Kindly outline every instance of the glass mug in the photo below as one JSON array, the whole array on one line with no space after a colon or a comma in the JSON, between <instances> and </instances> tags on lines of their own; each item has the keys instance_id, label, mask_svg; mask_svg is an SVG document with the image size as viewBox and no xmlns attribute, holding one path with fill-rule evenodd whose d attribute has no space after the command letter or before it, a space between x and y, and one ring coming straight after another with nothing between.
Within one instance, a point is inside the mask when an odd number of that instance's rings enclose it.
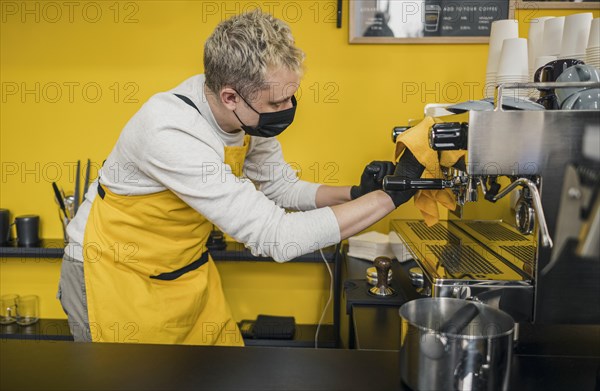
<instances>
[{"instance_id":1,"label":"glass mug","mask_svg":"<svg viewBox=\"0 0 600 391\"><path fill-rule=\"evenodd\" d=\"M21 326L25 326L30 325L36 323L39 319L39 297L36 295L29 295L25 296L21 296L17 298L17 304L16 323Z\"/></svg>"},{"instance_id":2,"label":"glass mug","mask_svg":"<svg viewBox=\"0 0 600 391\"><path fill-rule=\"evenodd\" d=\"M19 296L15 294L7 294L0 297L0 324L4 325L9 324L16 322L17 312L17 303Z\"/></svg>"}]
</instances>

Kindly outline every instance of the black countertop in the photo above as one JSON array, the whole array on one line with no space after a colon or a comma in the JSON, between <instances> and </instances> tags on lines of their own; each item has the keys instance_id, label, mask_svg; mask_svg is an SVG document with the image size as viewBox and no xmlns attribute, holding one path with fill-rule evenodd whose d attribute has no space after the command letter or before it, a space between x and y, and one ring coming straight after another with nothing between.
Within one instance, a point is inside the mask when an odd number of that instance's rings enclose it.
<instances>
[{"instance_id":1,"label":"black countertop","mask_svg":"<svg viewBox=\"0 0 600 391\"><path fill-rule=\"evenodd\" d=\"M230 347L81 343L42 341L6 340L0 342L0 389L13 390L140 390L283 390L345 390L407 390L400 381L398 352L332 349ZM600 359L587 357L556 357L515 355L512 361L510 390L565 390L597 390L597 377Z\"/></svg>"},{"instance_id":2,"label":"black countertop","mask_svg":"<svg viewBox=\"0 0 600 391\"><path fill-rule=\"evenodd\" d=\"M57 390L125 390L129 389L148 390L279 390L395 390L400 386L397 354L388 351L383 356L377 352L324 349L247 347L243 348L226 347L82 343L8 340L0 343L0 388L13 390L32 389Z\"/></svg>"}]
</instances>

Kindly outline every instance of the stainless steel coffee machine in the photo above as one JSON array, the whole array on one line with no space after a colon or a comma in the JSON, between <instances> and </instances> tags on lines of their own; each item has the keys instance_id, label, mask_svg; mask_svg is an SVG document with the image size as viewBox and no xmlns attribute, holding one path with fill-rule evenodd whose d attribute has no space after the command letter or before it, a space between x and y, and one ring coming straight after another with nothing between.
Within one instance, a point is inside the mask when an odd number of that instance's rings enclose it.
<instances>
[{"instance_id":1,"label":"stainless steel coffee machine","mask_svg":"<svg viewBox=\"0 0 600 391\"><path fill-rule=\"evenodd\" d=\"M453 116L443 118L445 122L434 125L429 132L430 147L437 151L466 149L467 159L443 171L443 178L414 180L398 177L386 177L384 188L392 190L451 188L457 199L457 210L448 214L449 218L431 227L419 220L394 220L391 227L404 242L423 272L422 293L431 296L480 300L506 311L517 321L544 324L600 324L600 111L504 111L497 108L493 111L470 111L467 122L454 122Z\"/></svg>"}]
</instances>

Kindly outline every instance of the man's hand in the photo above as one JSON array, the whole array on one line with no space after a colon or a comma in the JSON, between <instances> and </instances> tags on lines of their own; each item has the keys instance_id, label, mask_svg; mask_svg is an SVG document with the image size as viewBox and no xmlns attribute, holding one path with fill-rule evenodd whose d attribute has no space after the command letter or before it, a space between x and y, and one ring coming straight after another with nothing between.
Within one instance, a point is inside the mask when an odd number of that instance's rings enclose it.
<instances>
[{"instance_id":1,"label":"man's hand","mask_svg":"<svg viewBox=\"0 0 600 391\"><path fill-rule=\"evenodd\" d=\"M420 178L425 168L416 158L409 149L405 149L404 153L396 165L393 175L405 177L409 179L416 179ZM390 196L396 208L409 200L416 194L416 190L398 191L386 191L384 192Z\"/></svg>"},{"instance_id":2,"label":"man's hand","mask_svg":"<svg viewBox=\"0 0 600 391\"><path fill-rule=\"evenodd\" d=\"M395 167L393 162L385 161L374 161L366 166L361 177L360 186L352 186L350 191L351 199L353 200L373 191L382 189L382 182L384 177L393 173L394 173Z\"/></svg>"}]
</instances>

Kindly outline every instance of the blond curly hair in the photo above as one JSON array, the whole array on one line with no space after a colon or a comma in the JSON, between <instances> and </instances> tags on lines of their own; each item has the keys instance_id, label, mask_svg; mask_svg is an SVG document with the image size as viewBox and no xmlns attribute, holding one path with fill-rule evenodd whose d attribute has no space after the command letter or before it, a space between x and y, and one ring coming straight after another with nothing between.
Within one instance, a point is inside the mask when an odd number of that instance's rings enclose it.
<instances>
[{"instance_id":1,"label":"blond curly hair","mask_svg":"<svg viewBox=\"0 0 600 391\"><path fill-rule=\"evenodd\" d=\"M260 10L253 11L234 16L220 23L207 40L204 47L204 69L207 88L216 93L226 86L230 86L245 96L249 96L262 89L268 88L266 77L269 68L284 67L301 75L304 53L296 47L289 26L284 22Z\"/></svg>"}]
</instances>

